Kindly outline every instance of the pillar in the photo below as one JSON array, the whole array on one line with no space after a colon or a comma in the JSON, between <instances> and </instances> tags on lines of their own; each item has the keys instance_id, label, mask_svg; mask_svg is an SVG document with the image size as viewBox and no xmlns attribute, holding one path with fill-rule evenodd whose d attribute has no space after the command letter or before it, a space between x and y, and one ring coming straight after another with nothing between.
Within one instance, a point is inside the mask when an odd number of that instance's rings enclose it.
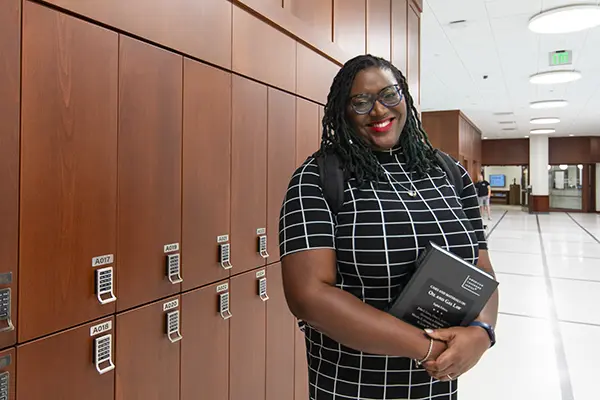
<instances>
[{"instance_id":1,"label":"pillar","mask_svg":"<svg viewBox=\"0 0 600 400\"><path fill-rule=\"evenodd\" d=\"M537 213L545 213L549 212L549 189L548 176L549 154L549 139L547 135L532 135L530 138L530 164L529 168L530 172L530 182L532 187L532 191L530 197L530 212Z\"/></svg>"}]
</instances>

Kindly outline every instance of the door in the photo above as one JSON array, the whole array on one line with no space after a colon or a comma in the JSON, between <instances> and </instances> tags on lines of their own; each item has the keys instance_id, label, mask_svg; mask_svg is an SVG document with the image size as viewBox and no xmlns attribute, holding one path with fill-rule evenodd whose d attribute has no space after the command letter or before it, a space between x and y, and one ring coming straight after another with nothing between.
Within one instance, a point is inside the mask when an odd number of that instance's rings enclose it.
<instances>
[{"instance_id":1,"label":"door","mask_svg":"<svg viewBox=\"0 0 600 400\"><path fill-rule=\"evenodd\" d=\"M114 360L114 318L103 319L38 340L17 347L17 400L39 400L62 399L109 400L114 398L115 365Z\"/></svg>"},{"instance_id":2,"label":"door","mask_svg":"<svg viewBox=\"0 0 600 400\"><path fill-rule=\"evenodd\" d=\"M231 261L233 265L232 273L239 273L265 265L266 255L259 252L259 240L266 235L267 179L267 87L244 78L234 75L233 79L232 106L232 198L231 221Z\"/></svg>"},{"instance_id":3,"label":"door","mask_svg":"<svg viewBox=\"0 0 600 400\"><path fill-rule=\"evenodd\" d=\"M230 400L265 399L266 343L266 297L259 297L259 288L260 280L267 277L264 269L251 271L231 278L231 313L232 311L230 338L230 372L229 376Z\"/></svg>"},{"instance_id":4,"label":"door","mask_svg":"<svg viewBox=\"0 0 600 400\"><path fill-rule=\"evenodd\" d=\"M269 302L267 301L266 366L266 400L294 400L295 363L295 332L296 321L289 309L284 294L282 278L281 264L277 263L267 267L268 289Z\"/></svg>"},{"instance_id":5,"label":"door","mask_svg":"<svg viewBox=\"0 0 600 400\"><path fill-rule=\"evenodd\" d=\"M31 2L23 2L22 135L21 154L19 342L26 341L115 312L114 290L111 286L116 249L117 154L117 90L118 34ZM96 277L101 275L102 286L99 291Z\"/></svg>"},{"instance_id":6,"label":"door","mask_svg":"<svg viewBox=\"0 0 600 400\"><path fill-rule=\"evenodd\" d=\"M295 382L294 386L295 394L295 400L305 400L309 398L309 385L308 366L305 339L305 335L300 329L296 328L295 331Z\"/></svg>"},{"instance_id":7,"label":"door","mask_svg":"<svg viewBox=\"0 0 600 400\"><path fill-rule=\"evenodd\" d=\"M0 271L0 293L10 293L10 304L3 303L4 312L0 311L0 348L11 346L16 342L17 294L18 284L17 280L19 184L19 128L20 120L19 116L20 108L20 27L21 13L20 8L21 0L8 0L0 3L0 60L3 60L0 76L0 140L0 173L2 177L0 181L0 222Z\"/></svg>"},{"instance_id":8,"label":"door","mask_svg":"<svg viewBox=\"0 0 600 400\"><path fill-rule=\"evenodd\" d=\"M230 265L227 261L230 231L231 173L231 74L192 60L184 59L183 169L183 223L182 245L186 247L184 291L229 277Z\"/></svg>"},{"instance_id":9,"label":"door","mask_svg":"<svg viewBox=\"0 0 600 400\"><path fill-rule=\"evenodd\" d=\"M15 400L16 386L16 352L14 348L10 348L0 352L0 399L11 400Z\"/></svg>"},{"instance_id":10,"label":"door","mask_svg":"<svg viewBox=\"0 0 600 400\"><path fill-rule=\"evenodd\" d=\"M172 53L121 35L120 42L119 88L119 158L118 162L119 184L118 248L119 252L118 271L119 311L180 292L181 273L180 266L182 261L180 255L181 215L182 57Z\"/></svg>"},{"instance_id":11,"label":"door","mask_svg":"<svg viewBox=\"0 0 600 400\"><path fill-rule=\"evenodd\" d=\"M229 281L220 282L182 295L182 331L185 337L181 345L181 400L196 400L200 397L212 400L229 400L229 357L230 317L234 318L238 315L230 315L229 304Z\"/></svg>"},{"instance_id":12,"label":"door","mask_svg":"<svg viewBox=\"0 0 600 400\"><path fill-rule=\"evenodd\" d=\"M182 337L180 327L180 298L177 296L120 314L116 318L116 363L118 367L118 372L116 376L116 400L179 400L180 360L180 349Z\"/></svg>"},{"instance_id":13,"label":"door","mask_svg":"<svg viewBox=\"0 0 600 400\"><path fill-rule=\"evenodd\" d=\"M268 263L276 262L280 259L279 248L279 220L280 212L290 179L295 169L296 106L296 101L295 97L275 89L269 88L268 95L268 180L267 216Z\"/></svg>"},{"instance_id":14,"label":"door","mask_svg":"<svg viewBox=\"0 0 600 400\"><path fill-rule=\"evenodd\" d=\"M314 103L297 97L296 138L296 167L298 167L311 155L318 150L319 146L321 121L322 118L319 104Z\"/></svg>"}]
</instances>

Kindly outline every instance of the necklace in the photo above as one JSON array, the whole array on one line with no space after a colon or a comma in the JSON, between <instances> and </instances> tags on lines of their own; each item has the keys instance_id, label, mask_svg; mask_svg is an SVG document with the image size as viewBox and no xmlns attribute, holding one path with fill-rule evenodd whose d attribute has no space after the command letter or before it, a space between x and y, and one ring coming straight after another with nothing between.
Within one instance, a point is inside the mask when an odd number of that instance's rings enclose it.
<instances>
[{"instance_id":1,"label":"necklace","mask_svg":"<svg viewBox=\"0 0 600 400\"><path fill-rule=\"evenodd\" d=\"M415 187L412 181L412 173L411 171L411 176L407 176L412 187L412 189L410 189L405 186L397 180L395 179L391 173L384 169L385 173L388 178L388 180L392 180L402 187L407 193L410 197L415 197L417 196L417 192Z\"/></svg>"}]
</instances>

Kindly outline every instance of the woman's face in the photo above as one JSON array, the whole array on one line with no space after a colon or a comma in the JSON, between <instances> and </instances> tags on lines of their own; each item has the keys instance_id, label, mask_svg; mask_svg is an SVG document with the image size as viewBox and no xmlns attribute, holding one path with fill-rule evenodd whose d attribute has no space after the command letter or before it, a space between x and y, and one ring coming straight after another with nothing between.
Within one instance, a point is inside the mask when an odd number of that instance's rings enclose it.
<instances>
[{"instance_id":1,"label":"woman's face","mask_svg":"<svg viewBox=\"0 0 600 400\"><path fill-rule=\"evenodd\" d=\"M351 90L349 103L347 109L348 116L358 134L369 143L374 150L387 150L396 146L407 119L407 112L405 100L402 93L398 94L398 83L390 70L372 67L361 71L355 77ZM375 101L371 111L367 112L375 99L380 101ZM392 106L385 106L381 101L389 105L396 104ZM361 115L356 110L367 113Z\"/></svg>"}]
</instances>

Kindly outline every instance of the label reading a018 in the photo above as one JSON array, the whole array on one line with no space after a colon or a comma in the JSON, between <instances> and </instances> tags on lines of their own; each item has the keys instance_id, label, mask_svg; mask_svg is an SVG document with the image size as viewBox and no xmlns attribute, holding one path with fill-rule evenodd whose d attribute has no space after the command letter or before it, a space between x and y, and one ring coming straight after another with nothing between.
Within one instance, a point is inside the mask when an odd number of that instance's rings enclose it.
<instances>
[{"instance_id":1,"label":"label reading a018","mask_svg":"<svg viewBox=\"0 0 600 400\"><path fill-rule=\"evenodd\" d=\"M91 327L90 330L90 336L92 337L104 332L106 332L112 329L112 321L109 320L101 324L96 325Z\"/></svg>"},{"instance_id":2,"label":"label reading a018","mask_svg":"<svg viewBox=\"0 0 600 400\"><path fill-rule=\"evenodd\" d=\"M163 311L165 311L173 309L178 307L178 299L175 299L173 300L163 304Z\"/></svg>"}]
</instances>

